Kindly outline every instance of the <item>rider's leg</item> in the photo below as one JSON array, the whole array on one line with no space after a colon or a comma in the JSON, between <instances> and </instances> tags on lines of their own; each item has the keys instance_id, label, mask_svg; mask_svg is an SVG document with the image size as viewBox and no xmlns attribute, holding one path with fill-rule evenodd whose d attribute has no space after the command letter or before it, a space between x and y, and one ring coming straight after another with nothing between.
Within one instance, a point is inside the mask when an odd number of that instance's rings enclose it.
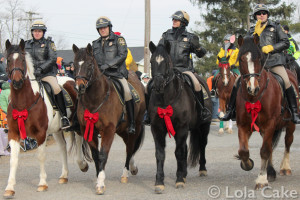
<instances>
[{"instance_id":1,"label":"rider's leg","mask_svg":"<svg viewBox=\"0 0 300 200\"><path fill-rule=\"evenodd\" d=\"M127 80L124 78L120 79L119 79L122 84L124 89L124 93L126 108L128 120L129 124L128 129L129 134L134 134L135 132L135 126L134 109L134 100L132 99L132 95L131 95Z\"/></svg>"},{"instance_id":2,"label":"rider's leg","mask_svg":"<svg viewBox=\"0 0 300 200\"><path fill-rule=\"evenodd\" d=\"M227 109L226 114L222 117L218 118L223 121L227 121L233 118L234 116L235 109L236 103L237 92L239 88L240 82L239 83L240 79L240 75L236 80L232 90L229 103Z\"/></svg>"},{"instance_id":3,"label":"rider's leg","mask_svg":"<svg viewBox=\"0 0 300 200\"><path fill-rule=\"evenodd\" d=\"M146 108L146 112L145 112L143 124L146 125L150 125L150 118L148 110L149 106L150 96L151 96L152 84L153 83L152 78L148 83L145 89L145 96Z\"/></svg>"},{"instance_id":4,"label":"rider's leg","mask_svg":"<svg viewBox=\"0 0 300 200\"><path fill-rule=\"evenodd\" d=\"M58 86L57 78L53 76L49 76L45 77L41 80L48 82L51 86L54 92L56 104L61 115L61 117L62 129L66 129L66 128L70 127L70 123L67 117L67 113L65 104L63 94L59 85Z\"/></svg>"},{"instance_id":5,"label":"rider's leg","mask_svg":"<svg viewBox=\"0 0 300 200\"><path fill-rule=\"evenodd\" d=\"M278 66L271 68L271 71L279 75L283 78L286 90L285 92L290 110L291 110L292 119L293 123L298 124L300 124L300 120L298 115L297 102L295 93L293 87L291 87L291 83L290 82L286 71L284 67L282 66Z\"/></svg>"}]
</instances>

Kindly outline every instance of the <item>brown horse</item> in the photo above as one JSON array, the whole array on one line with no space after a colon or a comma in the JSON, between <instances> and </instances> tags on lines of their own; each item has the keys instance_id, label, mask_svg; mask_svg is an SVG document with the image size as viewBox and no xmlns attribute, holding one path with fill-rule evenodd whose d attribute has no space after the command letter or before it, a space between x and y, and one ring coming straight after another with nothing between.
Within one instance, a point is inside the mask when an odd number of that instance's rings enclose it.
<instances>
[{"instance_id":1,"label":"brown horse","mask_svg":"<svg viewBox=\"0 0 300 200\"><path fill-rule=\"evenodd\" d=\"M226 112L226 108L229 102L231 94L232 89L236 79L236 76L231 72L228 60L229 60L229 56L226 63L221 63L220 59L218 58L220 63L219 68L220 66L220 73L215 77L216 79L216 90L219 98L220 116L221 117L223 117ZM228 133L232 134L232 121L229 122L227 121L225 129ZM219 133L221 134L225 133L222 125L221 127L221 123L224 123L220 121L220 126ZM231 123L231 126L229 126L229 123Z\"/></svg>"},{"instance_id":2,"label":"brown horse","mask_svg":"<svg viewBox=\"0 0 300 200\"><path fill-rule=\"evenodd\" d=\"M263 54L258 46L259 42L259 38L256 34L254 37L248 37L244 38L240 36L238 40L240 47L238 59L239 59L241 74L241 85L238 91L236 102L237 125L238 127L239 142L240 146L237 158L241 159L241 168L247 171L253 169L254 163L249 157L248 141L254 129L261 134L263 141L260 151L261 159L261 167L259 175L256 181L256 190L267 186L269 181L274 181L276 178L276 172L274 169L272 162L272 150L276 147L282 131L285 127L286 132L285 139L285 150L283 159L280 168L280 175L291 175L291 170L289 157L290 147L293 141L293 135L295 128L295 124L290 120L291 116L285 99L282 94L281 87L271 72L264 69ZM288 70L287 70L290 81L298 95L298 90L296 77Z\"/></svg>"},{"instance_id":3,"label":"brown horse","mask_svg":"<svg viewBox=\"0 0 300 200\"><path fill-rule=\"evenodd\" d=\"M73 45L73 50L75 54L74 62L76 87L78 90L79 99L78 104L77 114L82 133L85 133L84 137L87 139L91 150L93 159L95 163L97 180L96 191L97 194L104 194L105 190L105 172L104 172L109 152L116 132L121 137L126 145L126 153L127 153L125 165L121 179L121 182L127 183L128 179L129 169L132 175L136 175L138 170L133 157L141 145L144 137L144 126L142 123L143 117L145 110L145 104L144 87L137 77L134 72L130 71L128 79L129 83L135 88L140 98L139 102L135 104L135 116L136 134L128 134L128 118L126 114L124 122L124 106L121 102L113 84L111 80L102 73L99 69L96 61L93 55L92 48L89 43L86 48L78 49L77 45ZM98 148L98 135L101 134L101 147L99 152ZM89 129L92 129L89 132L89 138L87 138Z\"/></svg>"},{"instance_id":4,"label":"brown horse","mask_svg":"<svg viewBox=\"0 0 300 200\"><path fill-rule=\"evenodd\" d=\"M48 187L46 180L47 176L45 170L45 155L46 139L48 134L52 133L58 143L63 159L62 173L59 180L59 183L68 183L68 172L66 142L63 135L60 124L60 116L59 112L54 110L44 89L36 79L33 73L34 69L30 55L24 51L25 43L22 39L19 45L11 45L8 39L6 43L7 59L7 69L9 77L11 81L11 100L9 104L7 113L8 129L8 139L11 150L10 167L10 172L8 180L8 184L5 190L4 197L7 198L11 198L15 195L14 186L16 183L15 177L18 163L18 157L20 150L20 137L23 139L29 136L36 139L38 144L38 158L40 162L40 180L38 188L38 191L45 191ZM67 78L60 78L59 83L68 91L74 103L77 95L74 88L75 84L74 80ZM86 171L88 167L87 163L84 161L81 149L77 149L77 159L80 169ZM80 136L76 137L77 148L82 148L82 140ZM74 133L72 133L71 138L72 142L75 142ZM73 110L74 112L74 107L68 110L69 116Z\"/></svg>"}]
</instances>

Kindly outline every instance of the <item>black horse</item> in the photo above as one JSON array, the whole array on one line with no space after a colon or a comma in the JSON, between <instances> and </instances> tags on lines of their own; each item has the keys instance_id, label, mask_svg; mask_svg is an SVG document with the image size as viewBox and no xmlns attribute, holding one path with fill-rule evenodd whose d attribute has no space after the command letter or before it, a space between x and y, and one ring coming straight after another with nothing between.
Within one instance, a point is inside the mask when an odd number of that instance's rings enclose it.
<instances>
[{"instance_id":1,"label":"black horse","mask_svg":"<svg viewBox=\"0 0 300 200\"><path fill-rule=\"evenodd\" d=\"M152 55L150 60L153 80L153 84L149 104L149 113L151 120L151 130L155 141L157 169L155 187L155 193L162 193L164 189L164 169L163 169L165 158L165 138L168 132L175 133L174 137L176 142L176 147L175 154L177 161L176 188L183 187L185 183L187 174L187 166L188 148L186 142L188 135L189 130L190 132L189 162L194 168L199 160L200 167L199 170L201 176L206 175L207 171L205 166L206 162L205 155L205 150L207 143L207 139L210 128L211 118L209 118L204 121L197 118L197 104L192 90L182 77L182 73L178 72L173 68L170 56L170 44L167 40L164 45L161 44L156 47L151 41L149 45ZM210 97L205 100L205 105L211 112L212 108L212 103ZM168 129L166 125L168 123L168 116L170 116L172 124ZM205 82L201 78L201 83L208 92L208 88ZM166 123L163 116L166 118ZM173 125L174 130L171 129Z\"/></svg>"}]
</instances>

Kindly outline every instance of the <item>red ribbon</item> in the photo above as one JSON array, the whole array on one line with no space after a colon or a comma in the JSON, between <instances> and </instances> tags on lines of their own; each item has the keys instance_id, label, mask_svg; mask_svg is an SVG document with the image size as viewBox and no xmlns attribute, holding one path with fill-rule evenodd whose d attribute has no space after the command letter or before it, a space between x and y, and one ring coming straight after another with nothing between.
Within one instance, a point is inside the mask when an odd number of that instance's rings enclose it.
<instances>
[{"instance_id":1,"label":"red ribbon","mask_svg":"<svg viewBox=\"0 0 300 200\"><path fill-rule=\"evenodd\" d=\"M164 118L167 130L170 138L171 138L170 132L173 136L174 138L175 132L170 118L173 114L173 110L172 106L168 105L166 109L163 109L159 107L157 108L157 112L160 118Z\"/></svg>"},{"instance_id":2,"label":"red ribbon","mask_svg":"<svg viewBox=\"0 0 300 200\"><path fill-rule=\"evenodd\" d=\"M18 119L18 125L20 133L21 139L25 140L27 136L26 135L26 131L25 127L24 120L26 120L28 116L28 111L25 109L21 111L19 111L15 109L14 108L12 112L13 118L14 120Z\"/></svg>"},{"instance_id":3,"label":"red ribbon","mask_svg":"<svg viewBox=\"0 0 300 200\"><path fill-rule=\"evenodd\" d=\"M87 122L85 131L84 135L84 139L87 140L88 140L88 142L92 141L94 129L94 124L98 121L99 117L99 113L97 112L93 114L87 109L85 109L84 116L84 118ZM89 139L88 136L88 132L89 134Z\"/></svg>"},{"instance_id":4,"label":"red ribbon","mask_svg":"<svg viewBox=\"0 0 300 200\"><path fill-rule=\"evenodd\" d=\"M251 112L252 121L251 126L251 132L254 125L255 130L258 132L259 132L259 128L255 123L257 116L258 118L258 113L260 112L261 108L261 102L258 100L257 102L253 104L254 103L246 102L245 105L246 109L249 114Z\"/></svg>"}]
</instances>

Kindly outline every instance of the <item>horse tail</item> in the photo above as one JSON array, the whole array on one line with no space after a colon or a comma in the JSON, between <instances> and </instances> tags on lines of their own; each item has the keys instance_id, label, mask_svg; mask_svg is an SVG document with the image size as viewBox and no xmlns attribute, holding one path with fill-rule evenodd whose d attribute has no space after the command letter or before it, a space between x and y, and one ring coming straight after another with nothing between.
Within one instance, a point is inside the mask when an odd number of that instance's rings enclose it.
<instances>
[{"instance_id":1,"label":"horse tail","mask_svg":"<svg viewBox=\"0 0 300 200\"><path fill-rule=\"evenodd\" d=\"M68 151L68 155L70 156L74 155L74 151L75 153L74 149L77 149L75 148L76 146L75 132L71 132L70 136L70 140L71 142L70 147Z\"/></svg>"},{"instance_id":2,"label":"horse tail","mask_svg":"<svg viewBox=\"0 0 300 200\"><path fill-rule=\"evenodd\" d=\"M83 155L86 161L91 162L93 161L91 154L90 148L87 141L83 139L82 149L83 153Z\"/></svg>"},{"instance_id":3,"label":"horse tail","mask_svg":"<svg viewBox=\"0 0 300 200\"><path fill-rule=\"evenodd\" d=\"M188 160L189 158L189 164L191 167L195 167L197 165L200 158L201 150L204 156L205 154L205 150L207 143L207 139L210 129L210 122L208 123L201 124L197 129L191 130L190 139L189 151L189 155Z\"/></svg>"},{"instance_id":4,"label":"horse tail","mask_svg":"<svg viewBox=\"0 0 300 200\"><path fill-rule=\"evenodd\" d=\"M145 126L143 125L141 125L141 130L137 139L135 143L133 154L134 155L139 149L142 145L144 140L145 132Z\"/></svg>"},{"instance_id":5,"label":"horse tail","mask_svg":"<svg viewBox=\"0 0 300 200\"><path fill-rule=\"evenodd\" d=\"M272 140L272 149L274 150L276 147L280 139L281 133L282 133L282 129L278 129L280 130L275 130Z\"/></svg>"}]
</instances>

